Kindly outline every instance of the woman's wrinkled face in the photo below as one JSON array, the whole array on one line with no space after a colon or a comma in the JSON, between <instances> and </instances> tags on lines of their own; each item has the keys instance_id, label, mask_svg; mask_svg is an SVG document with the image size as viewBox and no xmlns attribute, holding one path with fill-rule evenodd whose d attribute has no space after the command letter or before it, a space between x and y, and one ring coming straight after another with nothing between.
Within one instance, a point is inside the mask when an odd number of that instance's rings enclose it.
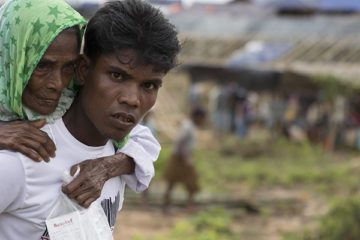
<instances>
[{"instance_id":1,"label":"woman's wrinkled face","mask_svg":"<svg viewBox=\"0 0 360 240\"><path fill-rule=\"evenodd\" d=\"M54 112L58 104L62 91L69 83L72 79L74 74L75 63L78 57L78 44L76 32L66 32L66 31L59 34L50 45L35 68L23 92L22 99L23 104L35 112L43 115L47 115Z\"/></svg>"}]
</instances>

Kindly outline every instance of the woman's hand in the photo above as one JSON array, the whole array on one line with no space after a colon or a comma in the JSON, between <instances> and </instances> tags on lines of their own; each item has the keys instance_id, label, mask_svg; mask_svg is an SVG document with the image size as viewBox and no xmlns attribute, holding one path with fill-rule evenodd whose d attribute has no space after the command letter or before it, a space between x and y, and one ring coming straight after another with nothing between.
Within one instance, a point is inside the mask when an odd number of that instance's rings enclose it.
<instances>
[{"instance_id":1,"label":"woman's hand","mask_svg":"<svg viewBox=\"0 0 360 240\"><path fill-rule=\"evenodd\" d=\"M119 176L123 174L129 174L134 171L135 165L133 159L122 153L115 154L117 155L107 157L90 160L86 160L76 165L72 166L70 172L73 177L79 165L80 169L80 173L73 181L66 185L63 185L62 190L69 198L77 200L79 204L86 208L90 206L90 204L100 197L102 189L104 185L107 180L113 177Z\"/></svg>"},{"instance_id":2,"label":"woman's hand","mask_svg":"<svg viewBox=\"0 0 360 240\"><path fill-rule=\"evenodd\" d=\"M47 123L44 119L42 120L24 122L26 121L15 121L3 124L0 125L0 149L7 149L12 151L19 152L34 160L35 161L39 162L43 160L47 162L50 162L50 157L54 157L56 148L54 143L46 133L39 129Z\"/></svg>"}]
</instances>

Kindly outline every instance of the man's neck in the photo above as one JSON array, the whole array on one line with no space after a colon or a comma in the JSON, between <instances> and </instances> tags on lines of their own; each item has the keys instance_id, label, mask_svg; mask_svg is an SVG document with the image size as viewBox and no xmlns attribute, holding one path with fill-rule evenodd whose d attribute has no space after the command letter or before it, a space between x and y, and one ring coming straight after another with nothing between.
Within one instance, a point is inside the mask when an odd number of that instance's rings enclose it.
<instances>
[{"instance_id":1,"label":"man's neck","mask_svg":"<svg viewBox=\"0 0 360 240\"><path fill-rule=\"evenodd\" d=\"M87 117L84 113L79 102L77 97L69 109L65 114L63 118L64 123L69 132L79 141L86 145L91 146L104 146L109 139L100 134L97 129Z\"/></svg>"}]
</instances>

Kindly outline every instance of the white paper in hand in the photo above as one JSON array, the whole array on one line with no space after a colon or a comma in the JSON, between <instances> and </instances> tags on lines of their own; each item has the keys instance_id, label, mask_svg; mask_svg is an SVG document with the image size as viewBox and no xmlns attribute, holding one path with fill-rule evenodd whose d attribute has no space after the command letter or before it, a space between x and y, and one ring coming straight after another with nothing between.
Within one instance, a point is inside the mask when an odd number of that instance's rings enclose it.
<instances>
[{"instance_id":1,"label":"white paper in hand","mask_svg":"<svg viewBox=\"0 0 360 240\"><path fill-rule=\"evenodd\" d=\"M52 240L86 240L84 230L82 227L80 212L74 208L70 211L68 213L57 215L60 212L66 212L69 207L70 209L72 204L66 196L62 194L49 217L46 221L47 228L50 236ZM56 217L51 217L55 215Z\"/></svg>"},{"instance_id":2,"label":"white paper in hand","mask_svg":"<svg viewBox=\"0 0 360 240\"><path fill-rule=\"evenodd\" d=\"M70 199L65 194L61 193L59 198L46 221L46 223L51 240L113 240L112 233L108 223L107 218L100 204L96 201L92 203L88 209L83 208L76 202ZM80 171L79 167L73 178L66 170L63 175L63 180L66 184L72 181Z\"/></svg>"}]
</instances>

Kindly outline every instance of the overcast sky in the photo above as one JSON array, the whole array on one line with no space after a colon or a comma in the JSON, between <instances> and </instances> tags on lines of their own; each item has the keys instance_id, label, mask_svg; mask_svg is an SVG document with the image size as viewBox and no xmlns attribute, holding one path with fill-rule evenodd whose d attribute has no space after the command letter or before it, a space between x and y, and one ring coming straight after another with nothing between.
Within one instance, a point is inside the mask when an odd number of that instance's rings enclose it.
<instances>
[{"instance_id":1,"label":"overcast sky","mask_svg":"<svg viewBox=\"0 0 360 240\"><path fill-rule=\"evenodd\" d=\"M230 0L182 0L184 6L190 6L194 3L209 3L220 4L232 1ZM70 3L76 4L80 4L86 2L101 3L109 1L107 0L64 0Z\"/></svg>"},{"instance_id":2,"label":"overcast sky","mask_svg":"<svg viewBox=\"0 0 360 240\"><path fill-rule=\"evenodd\" d=\"M206 3L221 4L226 3L232 1L230 0L182 0L182 1L185 7L186 6L190 6L194 3Z\"/></svg>"}]
</instances>

